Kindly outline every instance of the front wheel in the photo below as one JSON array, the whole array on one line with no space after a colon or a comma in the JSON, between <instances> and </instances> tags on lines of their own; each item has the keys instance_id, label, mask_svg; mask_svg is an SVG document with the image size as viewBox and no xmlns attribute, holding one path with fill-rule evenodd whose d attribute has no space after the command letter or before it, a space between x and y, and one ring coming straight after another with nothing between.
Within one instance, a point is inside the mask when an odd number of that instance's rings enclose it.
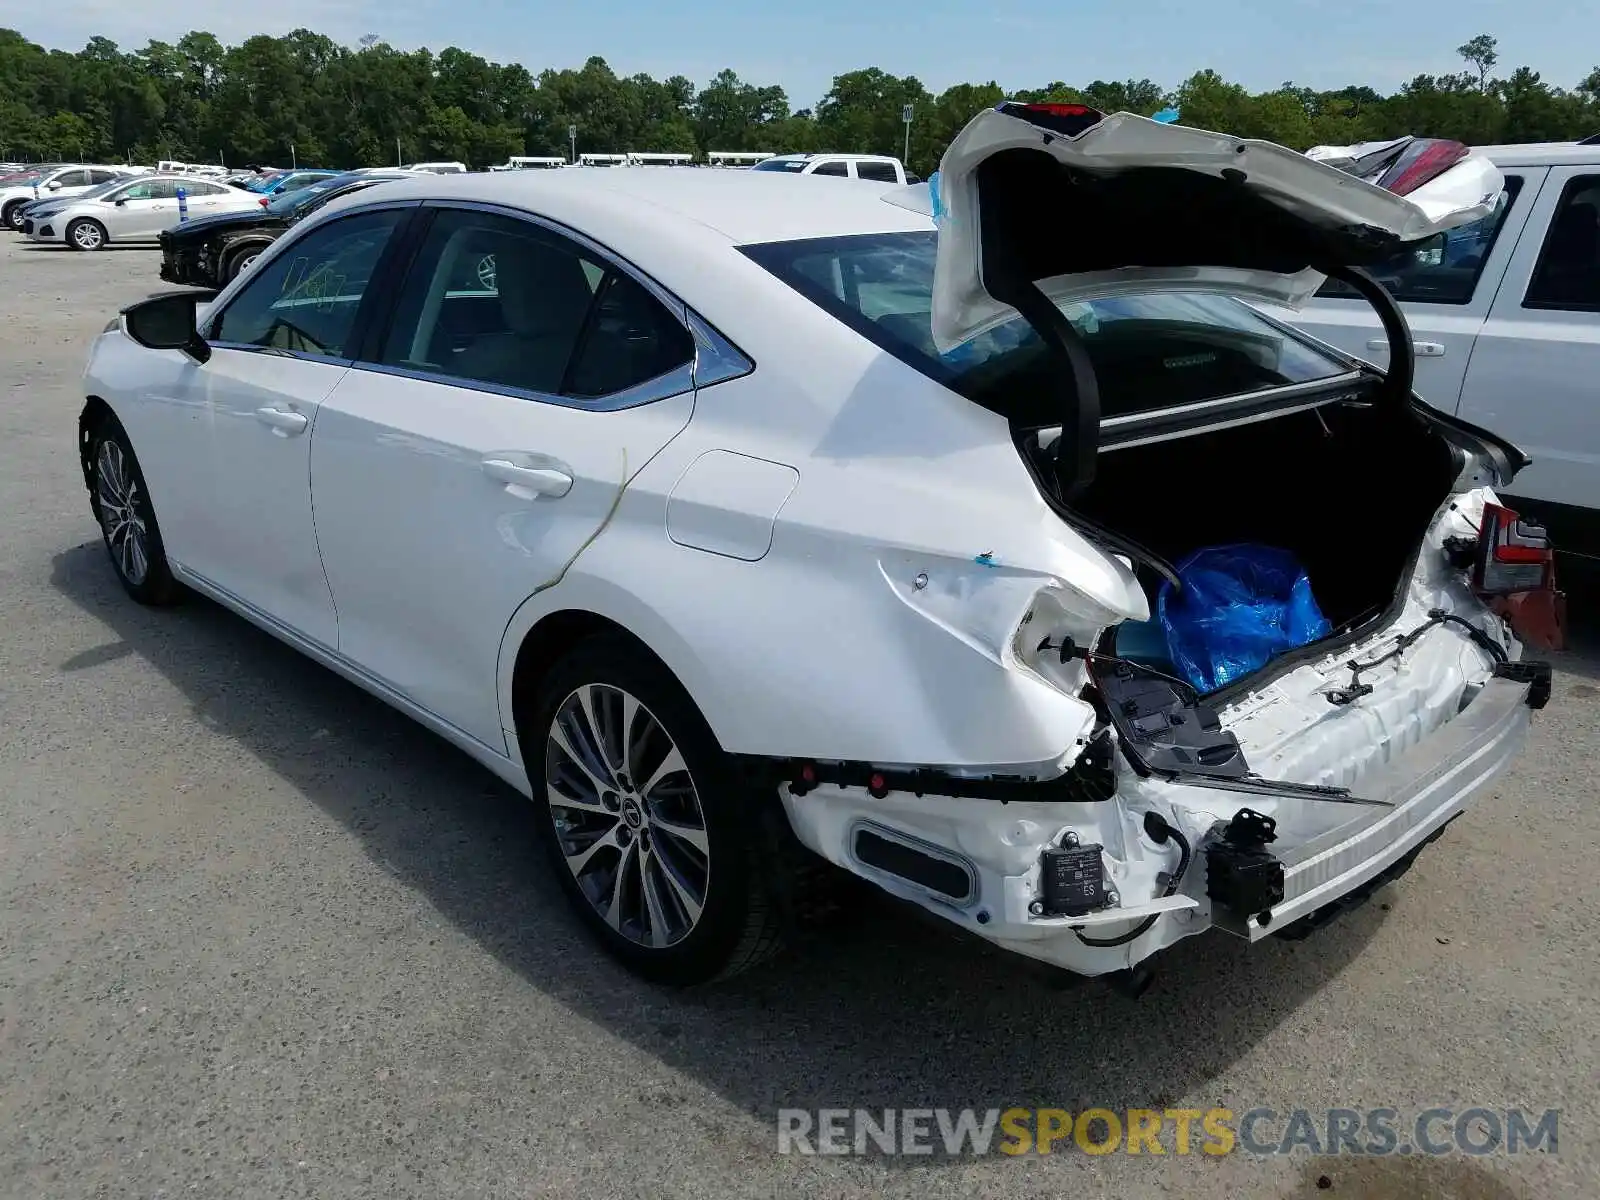
<instances>
[{"instance_id":1,"label":"front wheel","mask_svg":"<svg viewBox=\"0 0 1600 1200\"><path fill-rule=\"evenodd\" d=\"M101 527L104 544L122 587L140 604L166 606L179 602L184 590L171 573L145 481L125 431L113 416L102 418L90 431L88 451L91 468L91 507Z\"/></svg>"},{"instance_id":2,"label":"front wheel","mask_svg":"<svg viewBox=\"0 0 1600 1200\"><path fill-rule=\"evenodd\" d=\"M22 210L27 201L21 200L14 200L6 205L0 215L0 221L3 221L4 226L14 231L22 231L24 221Z\"/></svg>"},{"instance_id":3,"label":"front wheel","mask_svg":"<svg viewBox=\"0 0 1600 1200\"><path fill-rule=\"evenodd\" d=\"M595 637L575 646L539 684L523 750L551 865L583 921L608 951L637 973L658 982L687 985L733 975L767 958L778 946L778 914L757 865L759 796L742 786L690 697L665 668L623 638Z\"/></svg>"},{"instance_id":4,"label":"front wheel","mask_svg":"<svg viewBox=\"0 0 1600 1200\"><path fill-rule=\"evenodd\" d=\"M222 282L226 285L254 264L264 248L260 246L248 246L230 254L225 263L222 273Z\"/></svg>"},{"instance_id":5,"label":"front wheel","mask_svg":"<svg viewBox=\"0 0 1600 1200\"><path fill-rule=\"evenodd\" d=\"M102 248L106 240L106 231L97 221L87 218L82 218L73 222L66 230L66 240L68 245L75 250L92 252Z\"/></svg>"}]
</instances>

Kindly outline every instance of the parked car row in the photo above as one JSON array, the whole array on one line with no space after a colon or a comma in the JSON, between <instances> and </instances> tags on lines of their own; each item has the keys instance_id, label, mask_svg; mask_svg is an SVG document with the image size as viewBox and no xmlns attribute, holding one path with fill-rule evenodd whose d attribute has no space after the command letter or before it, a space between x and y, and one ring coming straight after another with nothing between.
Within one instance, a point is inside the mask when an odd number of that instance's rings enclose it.
<instances>
[{"instance_id":1,"label":"parked car row","mask_svg":"<svg viewBox=\"0 0 1600 1200\"><path fill-rule=\"evenodd\" d=\"M717 978L762 959L826 862L1009 951L1089 976L1125 972L1181 940L1217 928L1249 940L1305 934L1399 874L1511 762L1550 692L1550 668L1523 655L1560 637L1548 538L1500 502L1528 462L1512 443L1413 394L1414 346L1392 297L1363 272L1495 211L1501 175L1482 155L1433 155L1397 193L1280 147L1071 105L1004 104L972 120L943 157L939 189L797 186L768 171L541 171L394 180L341 192L288 223L217 293L168 293L125 309L92 344L78 433L83 479L115 573L132 600L158 606L202 592L420 721L531 797L551 870L601 944L643 975L682 983ZM1175 605L1200 603L1187 564L1217 544L1272 546L1302 563L1318 625L1216 685L1152 648ZM1349 355L1249 306L1302 299L1324 273L1350 284L1385 329L1386 366Z\"/></svg>"},{"instance_id":2,"label":"parked car row","mask_svg":"<svg viewBox=\"0 0 1600 1200\"><path fill-rule=\"evenodd\" d=\"M266 206L222 213L166 228L158 238L163 252L159 276L169 282L207 288L222 288L252 265L261 252L290 228L334 199L389 181L416 177L409 172L393 170L349 173L318 179L300 188L272 197Z\"/></svg>"},{"instance_id":3,"label":"parked car row","mask_svg":"<svg viewBox=\"0 0 1600 1200\"><path fill-rule=\"evenodd\" d=\"M22 233L38 243L64 245L78 251L96 251L110 244L156 242L163 230L183 219L180 205L196 218L228 212L260 211L259 199L248 192L216 182L183 176L151 175L113 180L78 194L31 203L20 211Z\"/></svg>"}]
</instances>

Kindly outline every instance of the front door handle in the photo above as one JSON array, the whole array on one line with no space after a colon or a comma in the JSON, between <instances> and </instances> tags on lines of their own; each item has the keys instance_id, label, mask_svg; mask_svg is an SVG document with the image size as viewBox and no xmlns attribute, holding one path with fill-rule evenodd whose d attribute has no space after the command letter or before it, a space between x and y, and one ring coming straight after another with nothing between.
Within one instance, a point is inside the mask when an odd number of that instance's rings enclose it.
<instances>
[{"instance_id":1,"label":"front door handle","mask_svg":"<svg viewBox=\"0 0 1600 1200\"><path fill-rule=\"evenodd\" d=\"M1412 344L1414 355L1419 358L1430 357L1443 357L1447 350L1442 343L1427 341L1414 341ZM1365 344L1368 350L1386 352L1389 348L1388 340L1376 338L1370 340Z\"/></svg>"},{"instance_id":2,"label":"front door handle","mask_svg":"<svg viewBox=\"0 0 1600 1200\"><path fill-rule=\"evenodd\" d=\"M286 437L294 436L304 432L308 425L308 419L304 414L290 410L269 407L255 409L255 416L263 423L270 427L277 436Z\"/></svg>"},{"instance_id":3,"label":"front door handle","mask_svg":"<svg viewBox=\"0 0 1600 1200\"><path fill-rule=\"evenodd\" d=\"M551 467L535 467L523 466L503 458L490 457L482 460L482 469L487 476L506 485L508 491L529 498L542 495L557 498L565 495L572 488L573 478L568 472Z\"/></svg>"}]
</instances>

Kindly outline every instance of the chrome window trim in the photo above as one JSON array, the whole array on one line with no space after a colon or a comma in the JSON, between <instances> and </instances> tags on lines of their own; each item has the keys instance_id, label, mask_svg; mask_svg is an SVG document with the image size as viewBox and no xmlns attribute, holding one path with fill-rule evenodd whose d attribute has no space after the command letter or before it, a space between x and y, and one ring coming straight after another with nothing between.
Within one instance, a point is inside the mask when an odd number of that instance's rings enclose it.
<instances>
[{"instance_id":1,"label":"chrome window trim","mask_svg":"<svg viewBox=\"0 0 1600 1200\"><path fill-rule=\"evenodd\" d=\"M420 381L460 390L501 396L590 412L608 412L626 410L689 393L695 389L691 363L685 363L660 376L606 396L587 399L557 395L466 378L446 373L361 360L346 363L352 370Z\"/></svg>"},{"instance_id":2,"label":"chrome window trim","mask_svg":"<svg viewBox=\"0 0 1600 1200\"><path fill-rule=\"evenodd\" d=\"M207 338L207 344L214 350L228 350L297 359L341 367L355 366L354 360L346 357L318 354L314 352L290 350L282 348L221 340L213 341Z\"/></svg>"},{"instance_id":3,"label":"chrome window trim","mask_svg":"<svg viewBox=\"0 0 1600 1200\"><path fill-rule=\"evenodd\" d=\"M753 361L694 311L685 307L688 326L696 341L696 355L693 365L694 384L698 389L751 374L755 368Z\"/></svg>"}]
</instances>

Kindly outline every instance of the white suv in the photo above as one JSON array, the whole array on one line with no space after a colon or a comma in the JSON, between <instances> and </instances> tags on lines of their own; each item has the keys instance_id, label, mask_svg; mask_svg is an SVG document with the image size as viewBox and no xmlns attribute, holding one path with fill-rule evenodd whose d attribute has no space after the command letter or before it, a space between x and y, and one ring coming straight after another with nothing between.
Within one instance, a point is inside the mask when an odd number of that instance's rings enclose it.
<instances>
[{"instance_id":1,"label":"white suv","mask_svg":"<svg viewBox=\"0 0 1600 1200\"><path fill-rule=\"evenodd\" d=\"M1506 190L1489 216L1438 236L1373 271L1402 307L1414 336L1417 389L1431 404L1508 437L1531 456L1534 462L1516 480L1515 498L1536 502L1535 512L1551 526L1562 549L1600 554L1600 538L1591 533L1600 504L1600 422L1596 422L1596 380L1600 375L1600 145L1552 143L1487 147L1481 152L1503 172ZM1387 342L1373 309L1346 285L1330 279L1311 302L1290 320L1335 346L1366 359L1385 357Z\"/></svg>"},{"instance_id":2,"label":"white suv","mask_svg":"<svg viewBox=\"0 0 1600 1200\"><path fill-rule=\"evenodd\" d=\"M23 224L22 209L37 200L73 196L112 181L129 172L121 167L72 164L56 167L33 178L0 190L0 226L20 232Z\"/></svg>"},{"instance_id":3,"label":"white suv","mask_svg":"<svg viewBox=\"0 0 1600 1200\"><path fill-rule=\"evenodd\" d=\"M774 156L753 165L752 170L796 174L841 177L879 182L904 184L918 182L916 177L908 174L900 160L889 156L862 154L820 153L798 153Z\"/></svg>"}]
</instances>

